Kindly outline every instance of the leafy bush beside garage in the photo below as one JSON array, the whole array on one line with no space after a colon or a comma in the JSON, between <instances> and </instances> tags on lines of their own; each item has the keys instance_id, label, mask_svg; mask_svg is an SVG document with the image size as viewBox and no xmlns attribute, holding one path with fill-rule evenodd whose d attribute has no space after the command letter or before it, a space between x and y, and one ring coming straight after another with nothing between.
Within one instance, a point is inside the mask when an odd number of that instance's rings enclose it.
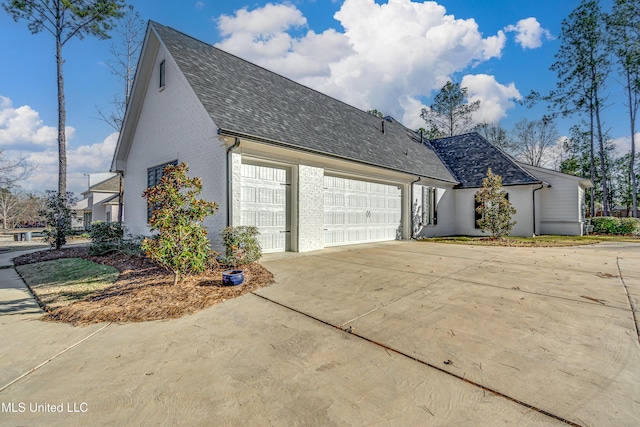
<instances>
[{"instance_id":1,"label":"leafy bush beside garage","mask_svg":"<svg viewBox=\"0 0 640 427\"><path fill-rule=\"evenodd\" d=\"M620 235L625 235L640 234L640 220L636 218L599 217L594 217L590 219L593 229L593 233L599 234Z\"/></svg>"}]
</instances>

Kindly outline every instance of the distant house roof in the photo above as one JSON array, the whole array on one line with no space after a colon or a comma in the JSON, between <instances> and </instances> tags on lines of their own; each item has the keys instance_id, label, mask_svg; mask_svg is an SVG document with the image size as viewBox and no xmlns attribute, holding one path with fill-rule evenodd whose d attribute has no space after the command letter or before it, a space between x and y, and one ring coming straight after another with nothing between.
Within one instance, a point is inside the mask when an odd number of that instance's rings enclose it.
<instances>
[{"instance_id":1,"label":"distant house roof","mask_svg":"<svg viewBox=\"0 0 640 427\"><path fill-rule=\"evenodd\" d=\"M86 210L91 211L91 207L89 205L89 200L90 199L86 198L79 201L74 205L71 208L71 210L77 210L75 211Z\"/></svg>"},{"instance_id":2,"label":"distant house roof","mask_svg":"<svg viewBox=\"0 0 640 427\"><path fill-rule=\"evenodd\" d=\"M431 148L420 143L419 136L396 121L377 117L344 103L163 25L150 21L150 27L168 50L214 122L218 126L220 134L240 137L354 161L416 175L451 182L456 180Z\"/></svg>"},{"instance_id":3,"label":"distant house roof","mask_svg":"<svg viewBox=\"0 0 640 427\"><path fill-rule=\"evenodd\" d=\"M107 198L103 200L102 201L101 203L105 205L109 204L110 205L115 205L119 204L119 194L114 194L114 195Z\"/></svg>"},{"instance_id":4,"label":"distant house roof","mask_svg":"<svg viewBox=\"0 0 640 427\"><path fill-rule=\"evenodd\" d=\"M467 134L433 140L429 142L449 169L458 182L461 188L473 188L482 186L482 180L487 174L487 168L491 168L493 173L501 176L503 185L520 185L541 183L541 181L522 167L513 159L498 148L490 143L476 132Z\"/></svg>"},{"instance_id":5,"label":"distant house roof","mask_svg":"<svg viewBox=\"0 0 640 427\"><path fill-rule=\"evenodd\" d=\"M97 183L93 185L87 190L82 193L83 195L92 192L114 192L119 193L120 184L119 177L117 175Z\"/></svg>"}]
</instances>

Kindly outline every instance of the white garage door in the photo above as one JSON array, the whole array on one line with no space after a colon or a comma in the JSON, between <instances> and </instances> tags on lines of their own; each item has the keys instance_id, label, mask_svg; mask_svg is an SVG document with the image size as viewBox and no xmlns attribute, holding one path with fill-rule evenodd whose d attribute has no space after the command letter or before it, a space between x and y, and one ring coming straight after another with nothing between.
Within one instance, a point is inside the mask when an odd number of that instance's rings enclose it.
<instances>
[{"instance_id":1,"label":"white garage door","mask_svg":"<svg viewBox=\"0 0 640 427\"><path fill-rule=\"evenodd\" d=\"M260 232L259 241L264 252L279 252L289 250L289 234L288 203L290 190L289 170L285 168L247 164L242 164L241 175L241 225L257 226Z\"/></svg>"},{"instance_id":2,"label":"white garage door","mask_svg":"<svg viewBox=\"0 0 640 427\"><path fill-rule=\"evenodd\" d=\"M324 176L324 212L325 246L330 246L390 240L396 239L401 227L401 190L399 186L331 176Z\"/></svg>"}]
</instances>

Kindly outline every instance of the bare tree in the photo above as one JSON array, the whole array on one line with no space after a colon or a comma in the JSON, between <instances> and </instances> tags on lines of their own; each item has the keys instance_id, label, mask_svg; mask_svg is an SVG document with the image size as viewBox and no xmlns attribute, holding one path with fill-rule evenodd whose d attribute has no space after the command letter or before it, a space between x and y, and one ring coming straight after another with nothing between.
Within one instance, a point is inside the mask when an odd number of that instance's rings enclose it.
<instances>
[{"instance_id":1,"label":"bare tree","mask_svg":"<svg viewBox=\"0 0 640 427\"><path fill-rule=\"evenodd\" d=\"M557 144L558 134L554 123L549 117L543 117L541 120L533 121L523 118L516 123L513 132L514 150L518 158L524 163L539 167L545 165L550 159L553 147Z\"/></svg>"},{"instance_id":2,"label":"bare tree","mask_svg":"<svg viewBox=\"0 0 640 427\"><path fill-rule=\"evenodd\" d=\"M26 226L37 223L42 220L38 212L43 208L44 199L34 194L29 194L18 191L13 191L2 189L0 191L0 219L2 223L2 229L14 228L18 225Z\"/></svg>"},{"instance_id":3,"label":"bare tree","mask_svg":"<svg viewBox=\"0 0 640 427\"><path fill-rule=\"evenodd\" d=\"M512 152L514 148L514 144L508 131L501 127L500 123L494 124L483 123L476 127L476 131L488 141L497 147L508 153Z\"/></svg>"},{"instance_id":4,"label":"bare tree","mask_svg":"<svg viewBox=\"0 0 640 427\"><path fill-rule=\"evenodd\" d=\"M19 182L28 178L36 168L36 165L29 163L26 158L22 156L14 160L7 159L3 149L0 149L0 189L9 190L17 186Z\"/></svg>"},{"instance_id":5,"label":"bare tree","mask_svg":"<svg viewBox=\"0 0 640 427\"><path fill-rule=\"evenodd\" d=\"M118 43L112 43L110 51L112 59L106 62L113 75L117 76L120 81L124 90L115 95L112 104L115 109L110 113L106 113L98 107L98 113L101 119L119 132L121 128L124 116L131 92L136 71L138 59L142 46L146 29L145 21L141 19L140 14L134 10L133 6L129 5L120 22L115 31Z\"/></svg>"}]
</instances>

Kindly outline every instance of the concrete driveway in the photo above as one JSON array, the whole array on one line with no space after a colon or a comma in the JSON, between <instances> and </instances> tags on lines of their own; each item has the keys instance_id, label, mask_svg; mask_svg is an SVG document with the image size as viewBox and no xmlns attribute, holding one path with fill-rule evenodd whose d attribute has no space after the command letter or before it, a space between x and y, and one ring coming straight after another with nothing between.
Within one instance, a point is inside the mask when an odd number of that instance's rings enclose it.
<instances>
[{"instance_id":1,"label":"concrete driveway","mask_svg":"<svg viewBox=\"0 0 640 427\"><path fill-rule=\"evenodd\" d=\"M640 244L612 244L567 248L489 248L414 242L393 242L325 250L308 254L268 255L262 263L276 275L277 284L179 320L122 325L105 324L82 328L37 321L38 311L12 269L0 270L0 404L0 425L522 425L634 426L640 424L640 343L632 309L640 304Z\"/></svg>"}]
</instances>

